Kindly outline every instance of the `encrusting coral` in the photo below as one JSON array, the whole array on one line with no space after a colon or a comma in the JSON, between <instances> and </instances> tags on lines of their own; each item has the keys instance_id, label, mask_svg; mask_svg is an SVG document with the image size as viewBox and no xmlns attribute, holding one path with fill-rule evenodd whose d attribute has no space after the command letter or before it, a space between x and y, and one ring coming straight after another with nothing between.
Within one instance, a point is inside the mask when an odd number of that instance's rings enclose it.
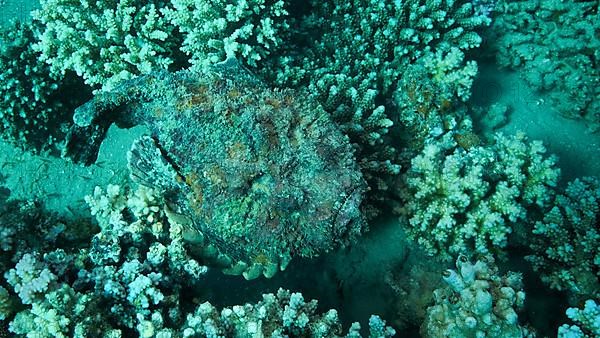
<instances>
[{"instance_id":1,"label":"encrusting coral","mask_svg":"<svg viewBox=\"0 0 600 338\"><path fill-rule=\"evenodd\" d=\"M493 24L491 40L497 52L498 63L503 66L517 69L530 86L541 93L545 93L546 103L550 110L571 118L581 118L588 122L592 130L600 129L600 52L600 38L598 34L600 27L600 13L598 1L512 0L503 0L498 2L498 12Z\"/></svg>"},{"instance_id":2,"label":"encrusting coral","mask_svg":"<svg viewBox=\"0 0 600 338\"><path fill-rule=\"evenodd\" d=\"M476 337L535 337L532 332L519 324L517 312L523 308L525 297L523 289L521 274L510 272L503 276L500 276L491 256L486 256L472 263L462 254L456 261L456 270L446 270L442 276L447 286L434 291L435 304L427 309L426 317L421 327L421 334L426 338L443 337L455 337L459 338Z\"/></svg>"}]
</instances>

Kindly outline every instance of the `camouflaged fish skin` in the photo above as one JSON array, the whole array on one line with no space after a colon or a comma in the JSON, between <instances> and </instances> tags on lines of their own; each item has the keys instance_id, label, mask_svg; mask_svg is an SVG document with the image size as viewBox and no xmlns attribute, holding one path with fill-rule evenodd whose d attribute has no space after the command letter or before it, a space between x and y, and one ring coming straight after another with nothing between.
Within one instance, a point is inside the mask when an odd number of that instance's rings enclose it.
<instances>
[{"instance_id":1,"label":"camouflaged fish skin","mask_svg":"<svg viewBox=\"0 0 600 338\"><path fill-rule=\"evenodd\" d=\"M269 89L233 60L201 73L183 71L176 73L159 72L129 81L112 92L102 93L76 111L74 119L76 124L70 134L64 153L79 162L90 163L94 161L105 130L112 120L122 125L146 124L152 134L135 142L128 156L132 178L139 183L153 187L162 192L171 211L189 220L192 227L200 231L202 237L231 259L233 273L243 273L248 279L263 274L270 277L278 269L283 269L292 256L312 257L349 242L365 228L361 205L367 187L356 162L347 136L343 135L318 103L309 100L305 93L291 90ZM91 138L92 144L80 146L87 138Z\"/></svg>"}]
</instances>

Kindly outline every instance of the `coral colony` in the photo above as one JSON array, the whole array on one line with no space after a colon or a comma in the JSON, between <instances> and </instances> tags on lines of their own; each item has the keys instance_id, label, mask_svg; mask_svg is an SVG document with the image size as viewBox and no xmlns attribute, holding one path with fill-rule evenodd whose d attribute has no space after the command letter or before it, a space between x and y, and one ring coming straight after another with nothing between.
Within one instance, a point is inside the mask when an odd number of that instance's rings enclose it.
<instances>
[{"instance_id":1,"label":"coral colony","mask_svg":"<svg viewBox=\"0 0 600 338\"><path fill-rule=\"evenodd\" d=\"M515 71L538 95L544 95L548 118L567 116L595 132L600 125L600 4L590 0L307 0L149 0L42 0L26 21L7 23L0 33L0 136L7 145L49 160L95 167L111 128L145 127L144 135L130 139L127 149L111 150L123 159L128 178L114 184L102 180L79 202L85 216L65 217L45 205L57 196L15 197L8 183L12 164L0 162L0 337L413 337L600 337L600 180L596 176L562 180L560 161L543 143L521 133L506 134L498 130L507 107L494 102L485 113L471 102L480 62L494 62L505 71ZM406 256L400 263L364 268L360 261L377 255ZM378 244L376 233L389 230L385 218L393 217L399 245ZM348 290L369 290L362 304L351 303ZM365 302L386 293L388 301L379 307Z\"/></svg>"}]
</instances>

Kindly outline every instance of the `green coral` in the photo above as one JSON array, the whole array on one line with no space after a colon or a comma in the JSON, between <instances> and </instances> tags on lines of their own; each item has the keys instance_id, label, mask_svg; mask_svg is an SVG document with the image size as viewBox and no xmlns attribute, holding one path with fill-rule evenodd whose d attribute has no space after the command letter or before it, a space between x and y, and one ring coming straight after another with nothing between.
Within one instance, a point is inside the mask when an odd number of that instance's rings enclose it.
<instances>
[{"instance_id":1,"label":"green coral","mask_svg":"<svg viewBox=\"0 0 600 338\"><path fill-rule=\"evenodd\" d=\"M286 4L283 0L273 1L256 0L233 3L226 1L159 0L141 3L130 0L93 1L89 0L41 0L41 9L33 12L33 17L43 25L34 50L41 52L41 60L49 64L53 73L61 73L65 70L73 70L90 85L105 90L113 89L120 81L161 69L173 69L182 68L187 60L196 68L223 61L228 57L237 57L247 65L256 66L283 44L283 38L288 28Z\"/></svg>"},{"instance_id":2,"label":"green coral","mask_svg":"<svg viewBox=\"0 0 600 338\"><path fill-rule=\"evenodd\" d=\"M360 326L354 323L347 334L343 334L336 310L330 310L324 313L317 313L317 301L313 300L306 302L301 293L291 293L287 290L279 289L276 294L264 294L262 300L254 304L247 304L225 308L220 310L208 303L200 304L193 314L189 315L182 329L183 337L245 337L249 336L282 337L361 337L359 332ZM396 331L389 327L377 316L372 316L369 322L369 337L393 337Z\"/></svg>"},{"instance_id":3,"label":"green coral","mask_svg":"<svg viewBox=\"0 0 600 338\"><path fill-rule=\"evenodd\" d=\"M406 205L400 210L402 222L406 225L409 237L418 241L430 255L436 255L448 261L460 253L499 253L507 244L508 236L520 223L527 221L536 207L541 211L550 202L559 174L554 157L545 157L545 147L538 141L528 143L524 135L509 137L499 134L495 135L493 143L488 145L478 145L478 138L467 128L462 131L452 131L430 140L419 155L414 158L405 176L405 186L402 192Z\"/></svg>"},{"instance_id":4,"label":"green coral","mask_svg":"<svg viewBox=\"0 0 600 338\"><path fill-rule=\"evenodd\" d=\"M12 314L13 310L13 302L8 291L4 287L0 286L0 321L2 321L9 317Z\"/></svg>"},{"instance_id":5,"label":"green coral","mask_svg":"<svg viewBox=\"0 0 600 338\"><path fill-rule=\"evenodd\" d=\"M571 308L567 309L566 314L575 324L571 325L565 324L560 327L559 326L557 338L585 338L600 337L600 307L594 300L590 299L585 302L583 309L577 308Z\"/></svg>"},{"instance_id":6,"label":"green coral","mask_svg":"<svg viewBox=\"0 0 600 338\"><path fill-rule=\"evenodd\" d=\"M286 3L282 0L251 0L234 2L223 0L216 1L178 0L170 0L170 6L162 11L167 19L174 25L184 37L181 50L191 57L189 61L194 67L201 67L223 61L228 57L235 57L249 66L255 67L283 44L282 38L284 31L288 29Z\"/></svg>"},{"instance_id":7,"label":"green coral","mask_svg":"<svg viewBox=\"0 0 600 338\"><path fill-rule=\"evenodd\" d=\"M494 45L497 52L498 63L503 66L519 70L522 77L535 89L542 93L548 93L546 102L550 109L570 118L581 118L586 120L592 129L597 130L600 126L600 51L600 13L597 1L513 0L500 2L498 6L499 11L492 28Z\"/></svg>"},{"instance_id":8,"label":"green coral","mask_svg":"<svg viewBox=\"0 0 600 338\"><path fill-rule=\"evenodd\" d=\"M37 151L43 151L48 150L56 152L58 147L57 143L62 140L67 129L71 122L72 110L86 95L87 90L71 76L61 76L51 75L49 66L39 60L40 56L31 45L36 41L35 34L40 28L40 24L15 22L14 24L0 31L0 133L1 137L22 148ZM69 99L63 99L67 92Z\"/></svg>"},{"instance_id":9,"label":"green coral","mask_svg":"<svg viewBox=\"0 0 600 338\"><path fill-rule=\"evenodd\" d=\"M489 23L489 18L476 10L471 1L434 1L426 0L395 1L354 0L350 1L310 1L308 15L295 21L291 24L291 42L289 51L274 59L263 73L278 85L297 87L305 85L358 147L357 156L368 180L375 192L390 190L390 183L385 177L398 174L400 169L394 143L385 136L396 122L416 113L412 108L415 104L406 107L402 98L401 107L397 107L392 98L414 88L402 88L399 82L406 81L404 75L417 62L425 73L417 81L432 81L440 92L427 94L419 91L411 94L416 101L420 95L432 107L430 114L435 114L436 107L431 102L436 100L445 101L466 100L469 95L470 82L476 70L474 63L465 63L464 51L477 47L482 40L475 30ZM443 75L459 78L460 81L447 81Z\"/></svg>"},{"instance_id":10,"label":"green coral","mask_svg":"<svg viewBox=\"0 0 600 338\"><path fill-rule=\"evenodd\" d=\"M453 46L447 50L439 50L435 52L427 52L414 63L407 67L398 83L398 87L393 94L393 101L397 110L397 118L401 125L409 131L410 137L405 140L408 151L421 150L424 141L434 129L445 128L449 119L462 117L465 113L465 108L456 104L458 96L463 100L467 100L471 93L471 87L478 69L475 61L464 62L465 54L461 49Z\"/></svg>"},{"instance_id":11,"label":"green coral","mask_svg":"<svg viewBox=\"0 0 600 338\"><path fill-rule=\"evenodd\" d=\"M102 1L80 0L42 0L40 9L33 12L33 18L41 24L42 28L38 36L39 41L33 47L41 53L40 60L49 64L53 73L64 74L65 70L72 70L84 79L87 84L96 88L109 89L115 86L119 81L150 72L157 69L166 69L174 62L177 39L173 38L175 28L165 19L159 10L166 4L160 0L140 3L132 0L112 0Z\"/></svg>"},{"instance_id":12,"label":"green coral","mask_svg":"<svg viewBox=\"0 0 600 338\"><path fill-rule=\"evenodd\" d=\"M198 249L191 251L183 239L187 229L169 219L154 192L143 187L131 191L112 185L105 190L98 188L87 199L101 230L93 236L85 249L66 252L60 248L38 254L26 254L7 275L10 291L0 287L0 299L15 299L16 293L21 293L22 305L6 312L1 302L0 309L9 321L8 329L17 336L36 337L125 337L137 335L141 337L220 337L227 336L244 337L258 335L278 337L293 336L324 337L339 337L344 334L336 310L320 311L315 300L305 301L302 294L281 289L275 294L264 294L262 301L236 306L218 308L207 302L201 302L186 296L193 291L197 297L203 297L202 289L208 269L200 263L209 259L208 253ZM395 331L376 315L369 320L370 337L392 337ZM361 338L359 324L355 322L347 333L348 337ZM23 290L31 291L25 295ZM47 275L53 276L49 281Z\"/></svg>"},{"instance_id":13,"label":"green coral","mask_svg":"<svg viewBox=\"0 0 600 338\"><path fill-rule=\"evenodd\" d=\"M9 328L11 332L18 334L25 335L32 338L37 336L46 337L67 338L65 330L70 321L67 317L58 314L56 310L46 308L37 303L32 305L31 311L22 312L18 313L15 319L11 324Z\"/></svg>"},{"instance_id":14,"label":"green coral","mask_svg":"<svg viewBox=\"0 0 600 338\"><path fill-rule=\"evenodd\" d=\"M535 270L541 274L541 279L553 289L569 291L577 299L592 297L600 297L600 232L597 225L600 220L600 182L597 178L587 177L570 182L563 194L558 195L554 202L554 207L545 214L542 220L536 222L531 239L530 245L534 253L526 258L532 263Z\"/></svg>"}]
</instances>

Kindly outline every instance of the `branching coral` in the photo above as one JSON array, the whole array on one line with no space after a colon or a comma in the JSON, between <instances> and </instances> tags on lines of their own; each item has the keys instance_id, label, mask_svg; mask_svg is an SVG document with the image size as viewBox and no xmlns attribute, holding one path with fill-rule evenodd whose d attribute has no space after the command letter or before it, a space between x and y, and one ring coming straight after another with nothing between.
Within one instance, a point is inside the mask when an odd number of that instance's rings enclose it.
<instances>
[{"instance_id":1,"label":"branching coral","mask_svg":"<svg viewBox=\"0 0 600 338\"><path fill-rule=\"evenodd\" d=\"M130 0L42 0L42 9L34 13L34 23L4 34L0 57L2 87L1 128L14 141L31 143L33 134L40 149L62 137L52 133L70 111L53 101L65 71L74 71L98 91L95 99L79 109L65 154L82 149L85 131L104 131L109 119L125 111L121 124L146 123L152 135L137 139L127 157L133 180L142 185L133 190L118 186L99 187L86 199L98 228L83 222L73 226L42 213L36 203L8 201L0 191L0 331L28 337L206 337L361 337L358 323L343 331L337 310L321 311L316 302L284 289L263 295L260 301L234 306L213 305L205 299L209 265L249 278L270 277L287 266L292 256L312 257L354 241L365 228L363 194L368 189L362 174L368 179L375 201L383 201L398 177L404 178L402 218L410 237L423 245L428 253L449 260L462 253L502 254L511 233L557 203L535 226L530 259L551 287L598 299L598 208L600 184L588 178L571 183L563 195L553 199L559 171L541 143L498 134L484 146L465 120L465 129L448 131L463 114L478 67L467 53L482 43L477 30L488 24L493 0L309 1L302 4L281 0L160 0L141 3ZM577 0L570 9L558 0L504 2L496 27L538 30L550 34L540 42L534 34L508 33L500 39L515 66L525 65L528 81L540 90L568 94L564 102L553 96L553 105L564 114L568 104L588 120L596 118L598 48L595 4ZM517 313L525 301L520 275L510 272L501 278L490 257L472 264L460 255L455 269L444 272L446 287L434 291L435 304L424 311L426 298L389 283L417 315L406 320L425 320L420 331L426 337L528 336L530 332L519 324ZM598 305L590 299L583 309L568 309L567 314L576 324L559 328L559 337L597 336ZM308 92L269 88L241 67L231 68L232 55L276 86L308 87ZM369 337L387 337L396 334L380 317L370 317ZM414 289L434 288L423 271L409 280ZM183 66L182 52L190 58L192 69L174 74L158 70ZM303 8L305 17L288 9ZM401 176L400 163L410 165ZM228 58L230 62L207 67Z\"/></svg>"},{"instance_id":2,"label":"branching coral","mask_svg":"<svg viewBox=\"0 0 600 338\"><path fill-rule=\"evenodd\" d=\"M48 296L63 285L60 279L75 263L70 253L75 252L85 246L94 229L87 222L81 222L78 227L68 227L54 215L47 212L38 203L15 200L7 200L3 190L0 194L0 271L3 278L0 278L0 321L4 321L0 333L8 322L14 322L16 332L33 336L38 333L45 337L53 335L60 337L62 332L56 325L57 321L65 321L61 316L44 305ZM21 312L30 305L31 309ZM41 331L37 332L36 324ZM15 312L20 312L14 317Z\"/></svg>"},{"instance_id":3,"label":"branching coral","mask_svg":"<svg viewBox=\"0 0 600 338\"><path fill-rule=\"evenodd\" d=\"M0 286L0 321L4 320L10 316L14 310L13 309L13 303L9 293L4 287Z\"/></svg>"},{"instance_id":4,"label":"branching coral","mask_svg":"<svg viewBox=\"0 0 600 338\"><path fill-rule=\"evenodd\" d=\"M75 105L85 98L87 90L71 76L51 75L49 66L39 60L40 55L33 49L32 45L35 41L35 33L41 26L36 23L17 23L0 31L0 135L5 139L21 148L37 151L48 150L57 151L57 142L62 140L67 129L71 122L72 111ZM66 99L62 96L68 92L70 98Z\"/></svg>"},{"instance_id":5,"label":"branching coral","mask_svg":"<svg viewBox=\"0 0 600 338\"><path fill-rule=\"evenodd\" d=\"M407 146L405 152L413 152L421 149L425 138L436 128L444 128L449 120L459 118L465 115L465 108L456 104L457 96L465 100L470 96L471 86L478 69L475 61L464 62L465 55L461 49L453 46L448 50L439 50L435 52L427 52L414 63L408 66L402 75L393 94L393 100L397 116L395 118L409 133L410 137L405 140ZM413 154L402 154L407 157Z\"/></svg>"},{"instance_id":6,"label":"branching coral","mask_svg":"<svg viewBox=\"0 0 600 338\"><path fill-rule=\"evenodd\" d=\"M243 63L255 67L270 54L282 46L288 27L286 20L287 14L285 2L281 0L273 1L255 0L232 3L225 1L195 1L187 0L153 1L140 3L130 0L114 0L97 2L86 0L42 0L41 9L34 12L33 17L43 25L43 29L39 34L39 41L33 47L41 53L41 59L49 64L52 71L56 73L73 70L90 85L103 90L111 90L120 81L161 69L173 69L183 67L187 61L197 68L223 61L228 57L238 57Z\"/></svg>"},{"instance_id":7,"label":"branching coral","mask_svg":"<svg viewBox=\"0 0 600 338\"><path fill-rule=\"evenodd\" d=\"M200 304L194 313L189 315L183 329L183 337L194 337L199 336L214 337L231 336L235 337L250 336L281 337L361 337L359 332L360 326L354 323L347 335L343 334L336 310L330 310L322 314L317 312L317 302L314 300L306 302L300 293L291 293L287 290L279 289L277 294L264 294L262 301L254 304L247 304L219 310L208 303ZM369 322L369 337L393 337L396 331L389 327L377 316L372 316Z\"/></svg>"},{"instance_id":8,"label":"branching coral","mask_svg":"<svg viewBox=\"0 0 600 338\"><path fill-rule=\"evenodd\" d=\"M14 269L9 270L4 276L24 304L31 304L37 299L44 296L42 295L46 292L51 284L58 278L49 270L32 254L25 254L16 265Z\"/></svg>"},{"instance_id":9,"label":"branching coral","mask_svg":"<svg viewBox=\"0 0 600 338\"><path fill-rule=\"evenodd\" d=\"M207 302L198 305L183 295L201 287L207 269L185 246L183 239L186 229L167 218L158 199L152 191L140 186L134 193L117 186L110 186L105 190L98 188L87 200L94 211L101 231L93 236L89 249L68 252L58 249L37 255L26 254L12 271L6 274L12 290L0 289L0 299L12 299L11 293L20 293L23 305L15 315L0 306L0 313L10 320L9 330L13 333L30 337L46 336L61 337L117 337L137 335L141 337L211 337L234 336L242 337L260 335L278 337L291 336L340 337L342 333L340 321L335 310L319 313L316 301L305 301L302 294L281 290L276 294L265 294L260 302L219 309ZM372 316L370 322L370 337L391 337L395 332L378 317ZM360 326L354 323L347 337L360 337ZM53 278L40 278L49 275ZM32 291L25 295L24 290Z\"/></svg>"},{"instance_id":10,"label":"branching coral","mask_svg":"<svg viewBox=\"0 0 600 338\"><path fill-rule=\"evenodd\" d=\"M541 273L541 277L551 288L568 291L577 299L592 297L600 297L600 231L598 227L600 220L600 182L597 178L587 177L569 183L564 193L557 196L552 209L546 213L541 221L536 222L530 244L535 254L525 257L532 263L535 270Z\"/></svg>"},{"instance_id":11,"label":"branching coral","mask_svg":"<svg viewBox=\"0 0 600 338\"><path fill-rule=\"evenodd\" d=\"M135 329L139 316L148 316L162 308L166 317L171 310L173 320L179 305L179 293L182 287L198 281L208 269L191 257L183 245L181 226L167 223L164 215L151 191L141 188L134 193L128 194L118 186L109 186L106 191L98 188L87 200L102 230L92 237L88 247L82 250L65 251L58 249L35 256L26 253L16 267L6 274L7 281L19 295L23 304L31 304L31 308L19 312L11 323L10 329L16 333L39 334L43 336L56 332L69 336L83 337L92 332L107 334ZM97 308L109 308L110 311L97 312ZM76 276L74 282L67 276ZM29 323L38 323L34 328Z\"/></svg>"},{"instance_id":12,"label":"branching coral","mask_svg":"<svg viewBox=\"0 0 600 338\"><path fill-rule=\"evenodd\" d=\"M545 156L545 147L538 141L528 143L524 135L509 137L497 133L492 144L485 146L477 145L478 139L468 128L463 131L449 132L436 139L431 139L420 154L414 158L405 178L406 184L403 193L406 204L402 209L402 221L406 224L409 237L418 241L429 254L448 260L460 253L499 253L507 244L508 237L516 225L527 220L536 207L541 211L549 203L559 176L555 158Z\"/></svg>"},{"instance_id":13,"label":"branching coral","mask_svg":"<svg viewBox=\"0 0 600 338\"><path fill-rule=\"evenodd\" d=\"M46 211L39 203L32 201L6 200L0 195L0 270L8 272L9 266L17 262L27 255L49 251L53 248L60 247L64 249L77 248L82 247L91 235L93 230L91 224L82 221L77 228L70 228L53 214Z\"/></svg>"},{"instance_id":14,"label":"branching coral","mask_svg":"<svg viewBox=\"0 0 600 338\"><path fill-rule=\"evenodd\" d=\"M181 50L190 56L190 63L197 68L223 61L228 57L236 57L241 61L250 66L255 67L283 44L282 38L284 31L288 29L286 3L282 0L254 0L234 2L222 0L217 1L171 0L170 6L162 10L168 20L181 32L184 37Z\"/></svg>"},{"instance_id":15,"label":"branching coral","mask_svg":"<svg viewBox=\"0 0 600 338\"><path fill-rule=\"evenodd\" d=\"M558 328L558 338L588 338L600 336L600 306L595 301L590 299L585 302L583 309L577 308L571 308L567 309L566 314L575 324L571 325L565 324Z\"/></svg>"},{"instance_id":16,"label":"branching coral","mask_svg":"<svg viewBox=\"0 0 600 338\"><path fill-rule=\"evenodd\" d=\"M589 122L591 128L597 130L600 126L600 41L598 33L600 29L598 1L512 0L500 2L498 15L492 27L493 37L500 65L520 70L523 78L535 89L548 95L548 105L553 110L565 116L573 118L582 118Z\"/></svg>"},{"instance_id":17,"label":"branching coral","mask_svg":"<svg viewBox=\"0 0 600 338\"><path fill-rule=\"evenodd\" d=\"M38 36L39 41L33 46L35 50L41 52L41 60L49 64L53 73L64 74L65 70L72 70L84 79L86 83L97 88L110 89L120 81L161 68L168 68L174 61L174 52L179 44L174 36L174 27L159 13L164 1L153 1L141 3L131 0L92 1L88 0L41 0L41 9L33 12L34 19L44 25Z\"/></svg>"},{"instance_id":18,"label":"branching coral","mask_svg":"<svg viewBox=\"0 0 600 338\"><path fill-rule=\"evenodd\" d=\"M109 185L105 191L97 187L92 195L85 197L99 224L102 231L93 238L88 254L92 262L98 266L102 266L104 270L97 270L90 272L105 275L106 265L125 261L122 270L112 272L120 275L112 278L129 283L134 283L128 286L135 288L142 284L148 284L148 279L134 281L142 270L150 268L146 274L152 275L161 272L152 268L167 266L171 269L190 278L198 278L207 271L207 268L191 255L184 243L185 230L182 225L173 222L169 222L163 210L163 201L158 198L152 190L141 186L131 193L119 186ZM132 245L146 254L142 257L137 256L141 253L121 252L120 247ZM91 278L98 280L102 278ZM211 257L202 257L206 259Z\"/></svg>"},{"instance_id":19,"label":"branching coral","mask_svg":"<svg viewBox=\"0 0 600 338\"><path fill-rule=\"evenodd\" d=\"M434 291L435 304L428 308L425 320L421 327L421 334L425 337L534 337L530 331L519 324L517 312L523 308L525 295L520 274L510 272L503 276L499 276L494 261L490 257L484 258L472 263L464 256L460 256L456 262L456 270L446 270L443 275L443 279L447 283L446 287Z\"/></svg>"},{"instance_id":20,"label":"branching coral","mask_svg":"<svg viewBox=\"0 0 600 338\"><path fill-rule=\"evenodd\" d=\"M372 188L379 192L389 189L389 183L384 178L390 174L398 174L399 168L394 149L385 136L395 121L402 120L404 115L417 113L404 106L414 107L418 104L405 104L403 97L400 109L391 100L398 92L412 89L399 86L398 82L403 80L404 74L415 63L424 68L424 74L417 81L429 79L436 85L439 92L426 93L418 91L408 96L421 96L428 106L440 96L449 103L457 99L468 99L470 82L476 70L474 63L465 64L463 52L478 46L481 40L475 30L489 23L489 18L472 5L471 1L428 1L420 0L398 1L355 0L351 1L311 1L310 15L296 22L292 29L295 33L291 37L298 43L290 45L290 51L274 59L264 73L278 85L291 86L308 86L312 93L359 148L359 159ZM459 77L460 81L447 82L442 74Z\"/></svg>"}]
</instances>

